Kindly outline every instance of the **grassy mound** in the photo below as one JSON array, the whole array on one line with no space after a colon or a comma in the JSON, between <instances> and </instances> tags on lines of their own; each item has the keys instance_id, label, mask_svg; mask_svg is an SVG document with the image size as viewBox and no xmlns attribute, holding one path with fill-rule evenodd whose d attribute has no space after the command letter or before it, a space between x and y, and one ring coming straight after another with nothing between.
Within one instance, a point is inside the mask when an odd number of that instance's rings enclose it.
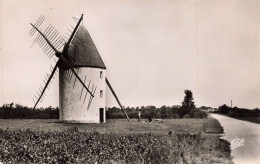
<instances>
[{"instance_id":1,"label":"grassy mound","mask_svg":"<svg viewBox=\"0 0 260 164\"><path fill-rule=\"evenodd\" d=\"M223 128L217 119L216 119L209 115L207 120L205 124L204 122L203 129L203 130L205 133L209 133L220 134L224 133L224 129Z\"/></svg>"}]
</instances>

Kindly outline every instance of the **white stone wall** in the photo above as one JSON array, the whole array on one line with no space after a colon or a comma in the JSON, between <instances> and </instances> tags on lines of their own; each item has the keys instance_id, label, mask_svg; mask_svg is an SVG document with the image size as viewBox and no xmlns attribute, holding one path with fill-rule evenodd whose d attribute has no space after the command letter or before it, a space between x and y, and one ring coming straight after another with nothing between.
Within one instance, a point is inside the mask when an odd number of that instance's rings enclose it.
<instances>
[{"instance_id":1,"label":"white stone wall","mask_svg":"<svg viewBox=\"0 0 260 164\"><path fill-rule=\"evenodd\" d=\"M75 81L75 77L73 73L71 80L65 78L66 71L60 69L59 72L59 96L60 102L59 106L60 110L60 121L70 122L91 123L100 123L99 109L102 108L104 109L104 122L106 121L105 116L106 92L105 88L106 84L105 80L106 74L106 70L98 68L80 67L78 74L82 81L84 82L85 76L86 78L85 85L88 87L90 80L91 82L89 88L90 92L94 84L93 93L96 86L96 90L89 109L88 108L88 104L91 96L88 92L85 99L86 90L81 83L77 80ZM103 92L103 97L100 97L100 93L101 89ZM100 71L102 71L103 75L100 79ZM79 70L75 69L76 73ZM74 82L76 83L74 87ZM82 91L83 87L83 93Z\"/></svg>"}]
</instances>

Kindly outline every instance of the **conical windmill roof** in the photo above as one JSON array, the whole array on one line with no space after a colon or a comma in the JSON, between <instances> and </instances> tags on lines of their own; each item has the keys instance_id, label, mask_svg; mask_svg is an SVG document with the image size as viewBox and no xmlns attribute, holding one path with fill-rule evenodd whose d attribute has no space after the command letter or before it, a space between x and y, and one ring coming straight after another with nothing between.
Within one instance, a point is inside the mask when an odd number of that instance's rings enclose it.
<instances>
[{"instance_id":1,"label":"conical windmill roof","mask_svg":"<svg viewBox=\"0 0 260 164\"><path fill-rule=\"evenodd\" d=\"M70 58L74 59L73 60L72 65L78 67L89 67L106 69L105 65L93 41L90 35L85 27L81 24L75 34L69 47L69 51L68 51Z\"/></svg>"}]
</instances>

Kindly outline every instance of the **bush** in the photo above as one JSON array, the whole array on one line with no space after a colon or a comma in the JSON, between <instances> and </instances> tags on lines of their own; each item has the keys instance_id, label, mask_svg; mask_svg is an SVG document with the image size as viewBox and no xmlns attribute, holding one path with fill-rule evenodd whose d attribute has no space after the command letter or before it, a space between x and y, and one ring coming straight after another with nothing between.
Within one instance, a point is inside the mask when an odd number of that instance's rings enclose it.
<instances>
[{"instance_id":1,"label":"bush","mask_svg":"<svg viewBox=\"0 0 260 164\"><path fill-rule=\"evenodd\" d=\"M193 109L195 110L192 110L187 114L183 117L185 118L207 118L207 113L198 109Z\"/></svg>"}]
</instances>

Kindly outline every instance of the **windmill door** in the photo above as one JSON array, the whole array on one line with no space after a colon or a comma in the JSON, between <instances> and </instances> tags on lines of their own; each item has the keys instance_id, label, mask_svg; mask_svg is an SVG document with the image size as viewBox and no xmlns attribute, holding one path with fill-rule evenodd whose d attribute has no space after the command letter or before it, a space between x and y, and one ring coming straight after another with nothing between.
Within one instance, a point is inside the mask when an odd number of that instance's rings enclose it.
<instances>
[{"instance_id":1,"label":"windmill door","mask_svg":"<svg viewBox=\"0 0 260 164\"><path fill-rule=\"evenodd\" d=\"M104 109L102 108L100 108L100 123L103 123L104 121Z\"/></svg>"}]
</instances>

